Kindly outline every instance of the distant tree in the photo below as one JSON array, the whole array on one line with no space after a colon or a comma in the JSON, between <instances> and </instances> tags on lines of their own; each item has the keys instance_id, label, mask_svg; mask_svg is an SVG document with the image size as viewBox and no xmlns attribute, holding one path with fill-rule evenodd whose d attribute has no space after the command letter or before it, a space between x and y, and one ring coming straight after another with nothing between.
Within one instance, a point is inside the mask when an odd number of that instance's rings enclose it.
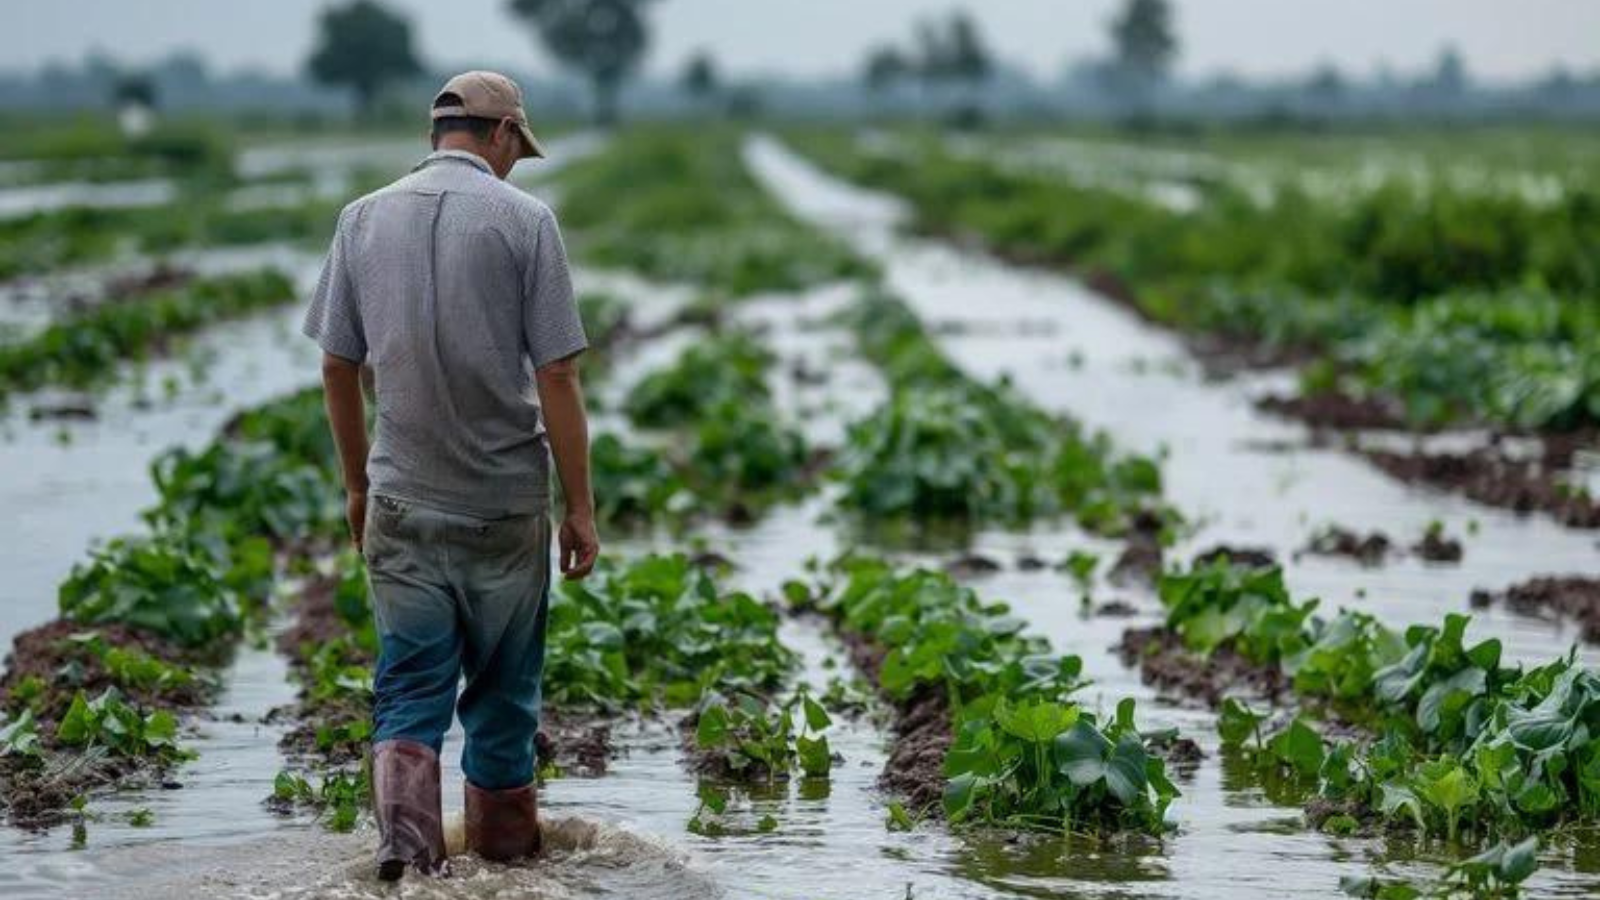
<instances>
[{"instance_id":1,"label":"distant tree","mask_svg":"<svg viewBox=\"0 0 1600 900\"><path fill-rule=\"evenodd\" d=\"M649 44L648 26L640 10L652 0L508 0L511 13L533 28L546 49L565 66L583 72L593 88L595 119L602 124L613 123L617 117L617 99L622 83L637 69Z\"/></svg>"},{"instance_id":2,"label":"distant tree","mask_svg":"<svg viewBox=\"0 0 1600 900\"><path fill-rule=\"evenodd\" d=\"M893 46L883 45L870 50L862 66L862 81L869 90L876 93L885 91L909 76L913 70L911 64L899 50Z\"/></svg>"},{"instance_id":3,"label":"distant tree","mask_svg":"<svg viewBox=\"0 0 1600 900\"><path fill-rule=\"evenodd\" d=\"M394 81L419 74L421 66L413 50L409 21L372 0L353 0L347 4L325 8L319 18L317 43L306 63L312 79L327 84L348 87L354 91L358 108L364 114L370 113L382 89Z\"/></svg>"},{"instance_id":4,"label":"distant tree","mask_svg":"<svg viewBox=\"0 0 1600 900\"><path fill-rule=\"evenodd\" d=\"M1129 80L1136 89L1142 90L1165 79L1178 52L1178 42L1174 32L1170 3L1165 0L1126 0L1122 10L1111 22L1111 34L1115 51L1115 66L1123 78Z\"/></svg>"},{"instance_id":5,"label":"distant tree","mask_svg":"<svg viewBox=\"0 0 1600 900\"><path fill-rule=\"evenodd\" d=\"M113 89L113 103L117 108L140 107L150 110L157 108L157 90L154 80L147 74L135 72L119 75Z\"/></svg>"},{"instance_id":6,"label":"distant tree","mask_svg":"<svg viewBox=\"0 0 1600 900\"><path fill-rule=\"evenodd\" d=\"M1450 44L1441 50L1428 86L1439 94L1449 96L1458 96L1466 91L1469 79L1465 61L1458 49Z\"/></svg>"},{"instance_id":7,"label":"distant tree","mask_svg":"<svg viewBox=\"0 0 1600 900\"><path fill-rule=\"evenodd\" d=\"M1346 85L1344 77L1336 66L1328 61L1318 66L1306 82L1306 92L1314 101L1325 104L1337 103L1345 95Z\"/></svg>"},{"instance_id":8,"label":"distant tree","mask_svg":"<svg viewBox=\"0 0 1600 900\"><path fill-rule=\"evenodd\" d=\"M720 88L721 80L714 60L707 51L697 51L686 63L680 80L684 91L703 104L716 95Z\"/></svg>"}]
</instances>

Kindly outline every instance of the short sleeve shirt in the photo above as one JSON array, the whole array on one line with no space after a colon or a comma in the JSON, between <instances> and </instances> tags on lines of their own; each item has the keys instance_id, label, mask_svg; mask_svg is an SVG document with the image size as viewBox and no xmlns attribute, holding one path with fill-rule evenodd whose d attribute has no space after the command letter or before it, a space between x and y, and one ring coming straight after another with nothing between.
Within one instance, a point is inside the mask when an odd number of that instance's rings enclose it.
<instances>
[{"instance_id":1,"label":"short sleeve shirt","mask_svg":"<svg viewBox=\"0 0 1600 900\"><path fill-rule=\"evenodd\" d=\"M304 332L330 354L372 366L376 388L376 434L368 461L369 491L486 518L540 511L548 507L550 460L533 381L533 370L587 348L556 216L543 202L495 177L485 160L467 152L441 151L428 156L410 175L345 207L304 322Z\"/></svg>"}]
</instances>

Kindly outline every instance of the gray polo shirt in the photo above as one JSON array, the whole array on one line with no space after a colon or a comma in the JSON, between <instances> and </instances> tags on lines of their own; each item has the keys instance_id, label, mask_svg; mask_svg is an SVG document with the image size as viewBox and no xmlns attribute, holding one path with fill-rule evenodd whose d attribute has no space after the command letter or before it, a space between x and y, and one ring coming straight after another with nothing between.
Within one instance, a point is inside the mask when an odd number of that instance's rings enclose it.
<instances>
[{"instance_id":1,"label":"gray polo shirt","mask_svg":"<svg viewBox=\"0 0 1600 900\"><path fill-rule=\"evenodd\" d=\"M428 156L411 174L345 207L304 323L304 332L329 353L351 361L371 363L376 383L376 434L368 461L369 490L429 506L487 517L541 511L549 505L551 463L532 378L533 369L584 350L586 340L575 302L564 248L554 214L542 202L495 177L485 161L469 152L441 151Z\"/></svg>"}]
</instances>

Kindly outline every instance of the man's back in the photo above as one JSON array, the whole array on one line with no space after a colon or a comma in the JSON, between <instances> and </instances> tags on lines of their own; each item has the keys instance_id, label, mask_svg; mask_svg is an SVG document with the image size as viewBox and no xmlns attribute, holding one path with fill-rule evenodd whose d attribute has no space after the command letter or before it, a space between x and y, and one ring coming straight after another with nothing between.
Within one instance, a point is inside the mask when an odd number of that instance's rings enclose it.
<instances>
[{"instance_id":1,"label":"man's back","mask_svg":"<svg viewBox=\"0 0 1600 900\"><path fill-rule=\"evenodd\" d=\"M480 515L543 509L548 504L549 456L532 387L531 369L583 350L586 342L574 303L566 259L555 217L543 203L496 178L483 161L469 153L446 151L433 154L410 175L349 205L341 216L331 255L305 326L330 353L373 365L377 390L378 425L368 467L372 491Z\"/></svg>"}]
</instances>

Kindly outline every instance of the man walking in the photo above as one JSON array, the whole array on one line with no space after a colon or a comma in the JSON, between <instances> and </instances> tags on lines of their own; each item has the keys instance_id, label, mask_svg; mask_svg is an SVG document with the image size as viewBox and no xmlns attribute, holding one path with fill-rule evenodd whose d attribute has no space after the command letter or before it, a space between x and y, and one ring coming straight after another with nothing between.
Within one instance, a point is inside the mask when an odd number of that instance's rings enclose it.
<instances>
[{"instance_id":1,"label":"man walking","mask_svg":"<svg viewBox=\"0 0 1600 900\"><path fill-rule=\"evenodd\" d=\"M545 155L528 125L518 85L498 73L469 72L451 79L432 102L432 153L404 178L345 207L303 329L322 346L327 412L341 461L350 530L367 561L380 640L374 704L373 793L380 834L378 877L395 881L409 864L432 874L445 871L438 754L454 713L463 725L467 846L484 857L501 861L532 855L539 849L534 757L550 578L550 459L553 455L566 507L558 538L560 567L568 579L588 575L598 554L589 475L587 423L575 359L586 347L557 222L547 206L504 181L518 159ZM366 362L374 372L377 431L369 452L360 368Z\"/></svg>"}]
</instances>

